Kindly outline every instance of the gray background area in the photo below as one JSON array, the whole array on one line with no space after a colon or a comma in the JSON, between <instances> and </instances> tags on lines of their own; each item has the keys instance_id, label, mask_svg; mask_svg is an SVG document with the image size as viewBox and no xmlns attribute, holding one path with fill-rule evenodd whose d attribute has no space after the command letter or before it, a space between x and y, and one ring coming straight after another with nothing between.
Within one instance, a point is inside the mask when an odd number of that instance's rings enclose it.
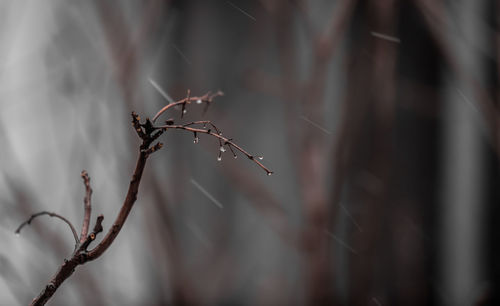
<instances>
[{"instance_id":1,"label":"gray background area","mask_svg":"<svg viewBox=\"0 0 500 306\"><path fill-rule=\"evenodd\" d=\"M34 212L45 210L59 213L81 227L84 191L79 172L86 168L92 180L94 216L103 213L105 232L114 219L125 196L140 143L129 122L132 109L149 118L170 101L184 98L189 88L193 96L223 90L203 116L201 106L190 105L184 120L176 108L163 116L181 122L212 120L221 130L274 171L271 177L241 154L235 160L229 150L218 163L218 141L202 134L197 145L186 131L169 131L160 139L166 146L148 160L136 205L118 238L102 257L81 267L60 287L50 303L54 305L473 305L496 302L499 276L499 183L498 74L500 47L497 1L371 0L160 1L0 0L0 291L0 305L26 304L37 295L73 248L72 234L63 222L42 216L16 236L13 230Z\"/></svg>"}]
</instances>

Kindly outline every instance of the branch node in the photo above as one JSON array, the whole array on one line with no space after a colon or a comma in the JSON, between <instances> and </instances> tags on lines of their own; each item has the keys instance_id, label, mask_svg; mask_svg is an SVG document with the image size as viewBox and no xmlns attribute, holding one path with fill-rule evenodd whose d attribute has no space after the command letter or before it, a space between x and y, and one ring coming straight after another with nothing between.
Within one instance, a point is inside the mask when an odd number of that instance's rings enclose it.
<instances>
[{"instance_id":1,"label":"branch node","mask_svg":"<svg viewBox=\"0 0 500 306\"><path fill-rule=\"evenodd\" d=\"M86 252L87 249L91 242L95 240L98 233L102 232L103 230L102 224L104 217L102 214L97 217L95 225L93 230L86 238L83 242L78 249L78 252Z\"/></svg>"}]
</instances>

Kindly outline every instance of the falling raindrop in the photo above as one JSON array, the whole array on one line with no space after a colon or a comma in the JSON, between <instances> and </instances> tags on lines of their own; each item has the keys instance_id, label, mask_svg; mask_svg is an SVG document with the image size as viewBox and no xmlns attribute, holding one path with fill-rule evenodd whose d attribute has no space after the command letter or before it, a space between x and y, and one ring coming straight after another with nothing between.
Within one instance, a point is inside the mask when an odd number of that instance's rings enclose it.
<instances>
[{"instance_id":1,"label":"falling raindrop","mask_svg":"<svg viewBox=\"0 0 500 306\"><path fill-rule=\"evenodd\" d=\"M258 156L259 161L260 160L263 160L263 156Z\"/></svg>"},{"instance_id":2,"label":"falling raindrop","mask_svg":"<svg viewBox=\"0 0 500 306\"><path fill-rule=\"evenodd\" d=\"M201 104L203 102L201 101L203 100L200 99L196 100L196 102L197 104Z\"/></svg>"},{"instance_id":3,"label":"falling raindrop","mask_svg":"<svg viewBox=\"0 0 500 306\"><path fill-rule=\"evenodd\" d=\"M226 152L226 149L222 146L220 146L220 151L222 152Z\"/></svg>"}]
</instances>

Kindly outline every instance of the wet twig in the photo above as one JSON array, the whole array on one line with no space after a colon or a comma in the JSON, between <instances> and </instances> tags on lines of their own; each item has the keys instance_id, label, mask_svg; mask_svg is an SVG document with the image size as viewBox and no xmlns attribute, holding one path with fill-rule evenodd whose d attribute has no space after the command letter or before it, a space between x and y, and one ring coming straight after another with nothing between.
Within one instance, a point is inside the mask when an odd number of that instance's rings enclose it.
<instances>
[{"instance_id":1,"label":"wet twig","mask_svg":"<svg viewBox=\"0 0 500 306\"><path fill-rule=\"evenodd\" d=\"M98 233L103 231L102 223L104 218L102 214L98 216L92 232L87 235L91 216L91 198L92 190L90 184L90 179L85 169L81 175L85 185L84 214L80 240L73 225L65 218L57 214L45 211L34 214L17 229L17 233L26 225L31 223L34 218L45 214L63 220L71 227L75 240L75 250L69 259L65 259L57 272L42 290L38 297L33 300L31 305L44 305L53 295L62 283L74 273L76 267L85 263L99 258L111 245L125 223L132 208L137 199L138 190L147 159L153 153L162 148L163 144L155 141L168 129L182 129L194 133L196 143L198 133L213 136L219 140L219 158L227 146L236 157L234 149L242 153L266 171L269 176L272 172L256 159L262 158L252 155L228 138L224 137L218 128L211 121L197 121L180 125L174 125L173 120L168 121L165 126L154 126L152 122L148 117L143 124L140 118L136 113L132 111L132 125L142 142L139 148L139 154L134 172L131 179L125 200L113 224L98 245L91 250L87 250L89 246L96 238ZM197 100L197 104L206 103L205 110L212 101L214 97L222 95L222 91L214 94L208 93L200 97L190 97L189 90L186 98L168 105L163 108L155 115L154 120L171 107L177 105L182 105L181 119L188 104ZM203 128L192 127L197 125L203 125Z\"/></svg>"}]
</instances>

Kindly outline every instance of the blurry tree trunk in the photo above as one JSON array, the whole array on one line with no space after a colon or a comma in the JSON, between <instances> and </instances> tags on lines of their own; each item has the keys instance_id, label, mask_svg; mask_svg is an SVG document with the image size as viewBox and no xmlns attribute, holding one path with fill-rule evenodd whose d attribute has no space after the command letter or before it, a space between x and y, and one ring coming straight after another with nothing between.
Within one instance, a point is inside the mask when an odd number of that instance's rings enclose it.
<instances>
[{"instance_id":1,"label":"blurry tree trunk","mask_svg":"<svg viewBox=\"0 0 500 306\"><path fill-rule=\"evenodd\" d=\"M432 220L423 219L432 215L436 201L436 187L433 178L437 176L437 145L439 101L435 92L439 83L438 55L413 7L406 2L396 1L373 1L360 7L353 25L349 79L345 120L350 121L350 141L346 141L345 171L348 181L346 198L354 205L359 206L363 214L359 217L362 231L355 231L351 234L352 248L356 252L349 257L349 282L348 305L390 304L399 305L425 305L431 302L429 278L432 260L432 240L428 241L427 232L431 232Z\"/></svg>"},{"instance_id":2,"label":"blurry tree trunk","mask_svg":"<svg viewBox=\"0 0 500 306\"><path fill-rule=\"evenodd\" d=\"M446 96L447 102L444 117L444 128L443 169L443 203L441 217L442 227L441 231L440 276L447 303L454 305L472 305L478 302L484 279L483 232L482 234L484 207L484 138L480 129L480 120L484 118L476 106L478 98L470 85L458 78L453 73L447 75ZM458 27L453 30L461 34L449 33L449 43L456 56L461 67L483 87L485 83L485 60L478 50L484 50L487 35L481 28L477 18L485 15L486 1L457 1L445 8ZM497 131L489 131L493 138Z\"/></svg>"}]
</instances>

